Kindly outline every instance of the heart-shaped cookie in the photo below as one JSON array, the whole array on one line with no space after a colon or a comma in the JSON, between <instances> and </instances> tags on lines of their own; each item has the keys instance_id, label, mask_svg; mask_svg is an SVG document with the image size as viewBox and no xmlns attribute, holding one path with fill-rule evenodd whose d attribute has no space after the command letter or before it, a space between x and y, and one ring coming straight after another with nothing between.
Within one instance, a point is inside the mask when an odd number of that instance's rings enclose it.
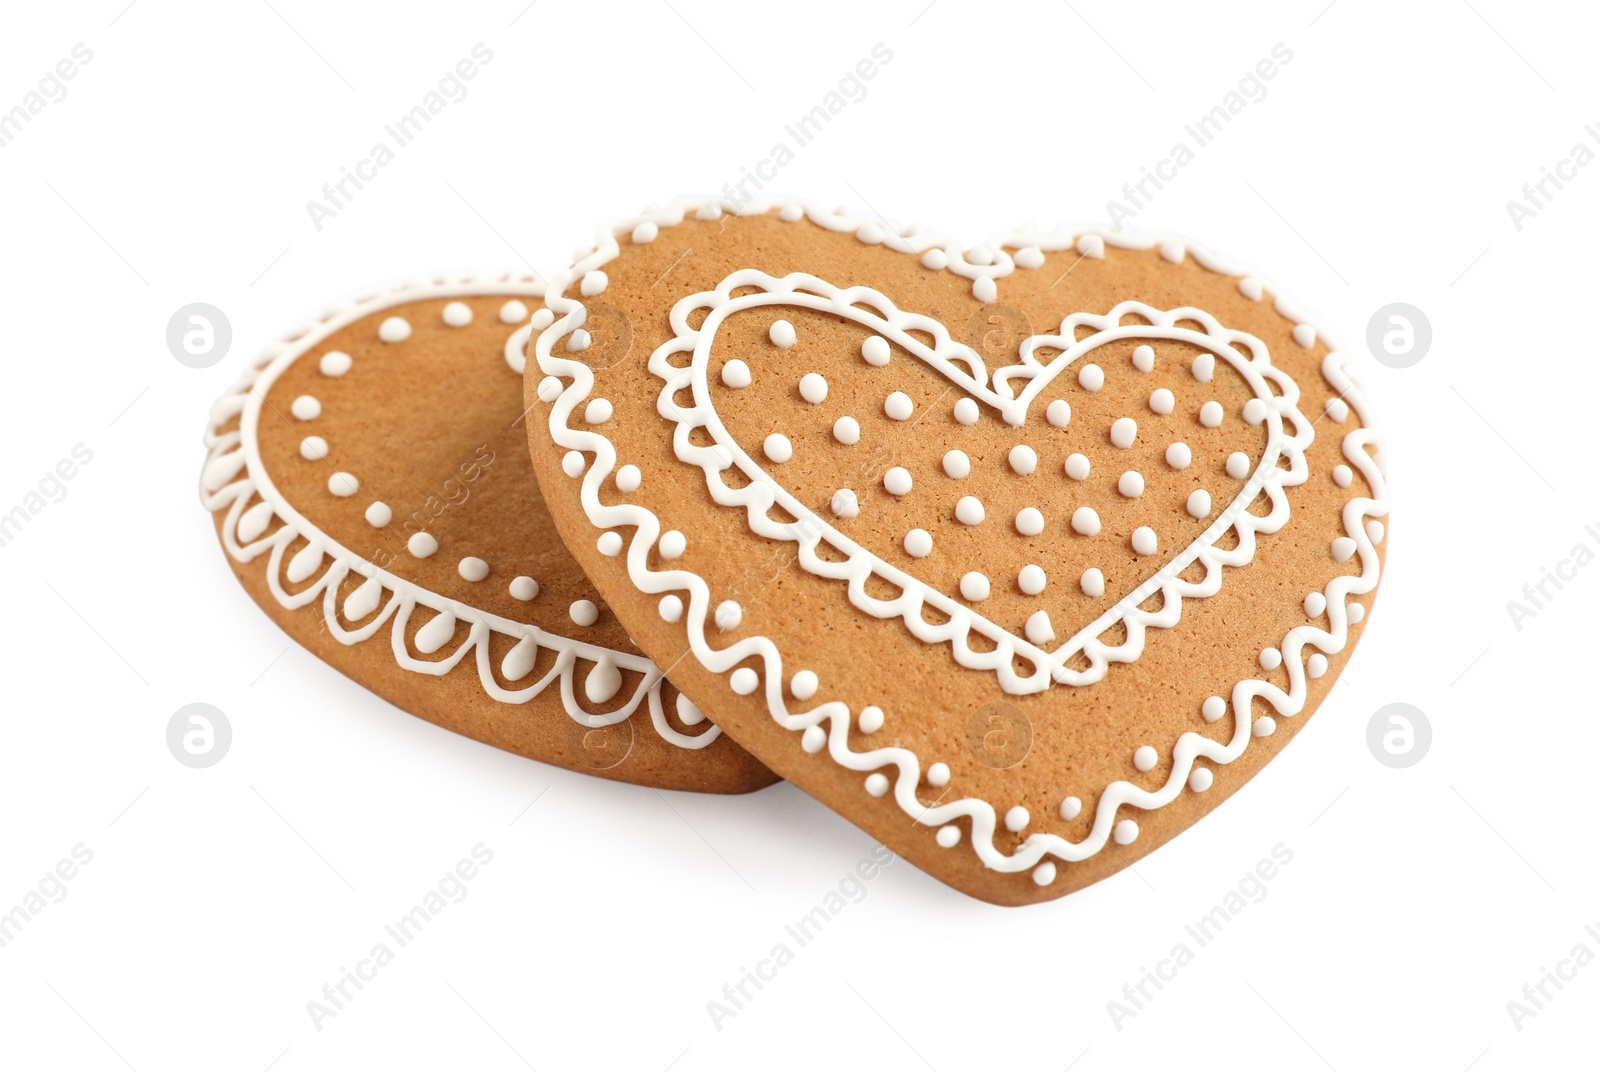
<instances>
[{"instance_id":1,"label":"heart-shaped cookie","mask_svg":"<svg viewBox=\"0 0 1600 1072\"><path fill-rule=\"evenodd\" d=\"M928 232L778 201L740 207L688 200L608 227L548 300L559 319L536 338L528 380L530 449L557 526L637 641L717 723L777 770L931 873L976 896L1007 905L1052 898L1118 869L1194 822L1273 756L1321 699L1350 650L1380 573L1387 498L1369 413L1338 352L1258 277L1175 239L1073 231L1008 235L966 252Z\"/></svg>"},{"instance_id":2,"label":"heart-shaped cookie","mask_svg":"<svg viewBox=\"0 0 1600 1072\"><path fill-rule=\"evenodd\" d=\"M703 718L635 647L553 532L527 461L518 374L529 334L553 319L540 300L544 285L530 276L489 275L411 284L339 306L268 349L212 411L201 491L235 573L252 597L288 634L338 670L413 714L508 751L608 778L670 788L739 793L770 784L775 776Z\"/></svg>"}]
</instances>

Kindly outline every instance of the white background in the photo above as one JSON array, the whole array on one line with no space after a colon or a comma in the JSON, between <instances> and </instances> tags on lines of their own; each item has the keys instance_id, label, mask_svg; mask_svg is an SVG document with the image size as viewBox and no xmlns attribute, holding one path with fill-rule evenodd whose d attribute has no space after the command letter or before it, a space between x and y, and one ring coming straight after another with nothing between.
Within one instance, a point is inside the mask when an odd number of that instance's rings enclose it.
<instances>
[{"instance_id":1,"label":"white background","mask_svg":"<svg viewBox=\"0 0 1600 1072\"><path fill-rule=\"evenodd\" d=\"M99 0L13 8L0 41L0 109L9 109L79 41L95 58L0 154L6 308L0 513L11 509L78 442L95 457L0 556L4 612L1 912L81 842L94 858L0 955L0 1065L86 1069L565 1068L1016 1068L1506 1069L1590 1064L1600 966L1589 966L1518 1030L1506 1005L1600 924L1600 870L1593 855L1597 567L1588 568L1518 630L1505 605L1581 541L1600 550L1595 444L1594 258L1600 167L1588 167L1519 231L1505 206L1597 123L1593 15L1572 4L1320 1L1232 5L905 2L778 5L677 0L614 9L555 0L357 5ZM1135 222L1185 232L1260 266L1355 351L1387 425L1395 500L1388 574L1351 669L1293 747L1198 828L1103 884L1040 908L996 910L896 864L719 1031L706 1008L872 848L868 837L786 785L740 799L663 795L520 761L403 716L287 642L232 581L195 494L205 411L259 346L333 299L414 274L562 262L602 218L739 177L879 41L894 59L781 176L782 190L918 221L972 241L1019 222L1091 221L1280 41L1294 60ZM495 856L456 904L319 1031L305 1006L478 842ZM304 207L480 41L495 58L444 113L320 233ZM1120 1030L1106 1007L1279 842L1295 854L1268 891ZM1363 344L1372 312L1393 300L1416 304L1433 322L1433 350L1410 370L1379 367ZM167 719L193 700L216 704L233 722L233 751L208 771L181 767L165 749ZM1435 730L1431 753L1406 771L1380 766L1364 743L1370 715L1395 700L1421 707ZM163 341L172 311L199 300L226 311L234 352L208 371L181 367Z\"/></svg>"}]
</instances>

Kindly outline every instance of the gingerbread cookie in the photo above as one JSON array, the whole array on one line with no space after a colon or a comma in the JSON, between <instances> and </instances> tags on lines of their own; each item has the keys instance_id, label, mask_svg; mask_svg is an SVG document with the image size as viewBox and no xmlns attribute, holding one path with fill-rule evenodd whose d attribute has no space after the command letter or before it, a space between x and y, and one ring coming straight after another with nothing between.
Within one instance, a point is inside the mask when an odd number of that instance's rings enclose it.
<instances>
[{"instance_id":1,"label":"gingerbread cookie","mask_svg":"<svg viewBox=\"0 0 1600 1072\"><path fill-rule=\"evenodd\" d=\"M339 306L267 350L211 412L201 491L233 570L251 596L284 631L336 669L413 714L506 751L604 777L656 787L744 793L777 780L768 770L703 717L634 646L554 532L527 462L519 389L524 347L533 328L550 322L537 279L506 274L408 285Z\"/></svg>"},{"instance_id":2,"label":"gingerbread cookie","mask_svg":"<svg viewBox=\"0 0 1600 1072\"><path fill-rule=\"evenodd\" d=\"M716 723L780 773L939 879L992 903L1019 904L1059 897L1122 868L1192 824L1274 757L1322 700L1351 651L1380 575L1388 497L1370 412L1342 357L1297 308L1254 274L1177 238L1073 230L1006 234L972 249L879 218L773 200L747 205L688 200L601 228L595 249L551 285L555 322L536 337L526 383L533 465L558 529L636 641Z\"/></svg>"}]
</instances>

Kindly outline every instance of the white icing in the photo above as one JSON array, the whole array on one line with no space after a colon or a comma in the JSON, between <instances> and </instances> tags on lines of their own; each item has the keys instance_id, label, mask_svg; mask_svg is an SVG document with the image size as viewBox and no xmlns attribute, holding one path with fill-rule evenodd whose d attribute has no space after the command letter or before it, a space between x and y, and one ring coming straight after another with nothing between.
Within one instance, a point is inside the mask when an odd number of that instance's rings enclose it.
<instances>
[{"instance_id":1,"label":"white icing","mask_svg":"<svg viewBox=\"0 0 1600 1072\"><path fill-rule=\"evenodd\" d=\"M514 578L508 586L508 594L513 598L519 601L526 602L531 601L538 596L539 586L535 579L525 575Z\"/></svg>"},{"instance_id":2,"label":"white icing","mask_svg":"<svg viewBox=\"0 0 1600 1072\"><path fill-rule=\"evenodd\" d=\"M914 409L912 401L904 392L894 391L886 399L884 405L884 412L890 418L897 421L905 421L912 416Z\"/></svg>"},{"instance_id":3,"label":"white icing","mask_svg":"<svg viewBox=\"0 0 1600 1072\"><path fill-rule=\"evenodd\" d=\"M859 505L857 497L854 491L850 489L840 489L834 493L830 500L830 511L834 516L847 519L856 517L859 513Z\"/></svg>"},{"instance_id":4,"label":"white icing","mask_svg":"<svg viewBox=\"0 0 1600 1072\"><path fill-rule=\"evenodd\" d=\"M931 552L934 543L931 534L921 528L916 528L907 533L903 541L903 547L907 554L915 558L924 558Z\"/></svg>"},{"instance_id":5,"label":"white icing","mask_svg":"<svg viewBox=\"0 0 1600 1072\"><path fill-rule=\"evenodd\" d=\"M735 358L728 361L723 365L721 372L721 381L725 386L736 389L750 386L752 379L750 368L747 363L740 359Z\"/></svg>"},{"instance_id":6,"label":"white icing","mask_svg":"<svg viewBox=\"0 0 1600 1072\"><path fill-rule=\"evenodd\" d=\"M599 619L599 608L592 600L581 599L569 604L569 617L576 624L582 627L592 627Z\"/></svg>"},{"instance_id":7,"label":"white icing","mask_svg":"<svg viewBox=\"0 0 1600 1072\"><path fill-rule=\"evenodd\" d=\"M1186 512L1195 519L1202 519L1210 514L1212 506L1210 494L1204 489L1197 489L1188 496L1186 503Z\"/></svg>"},{"instance_id":8,"label":"white icing","mask_svg":"<svg viewBox=\"0 0 1600 1072\"><path fill-rule=\"evenodd\" d=\"M1018 576L1018 587L1023 593L1031 596L1042 593L1047 583L1047 576L1044 570L1036 564L1029 563L1022 568Z\"/></svg>"},{"instance_id":9,"label":"white icing","mask_svg":"<svg viewBox=\"0 0 1600 1072\"><path fill-rule=\"evenodd\" d=\"M976 497L968 495L961 498L955 506L954 515L957 521L965 525L972 526L980 524L985 518L985 512L982 503Z\"/></svg>"},{"instance_id":10,"label":"white icing","mask_svg":"<svg viewBox=\"0 0 1600 1072\"><path fill-rule=\"evenodd\" d=\"M976 402L970 398L962 398L956 402L953 408L953 415L960 424L967 426L975 425L980 415L980 411Z\"/></svg>"},{"instance_id":11,"label":"white icing","mask_svg":"<svg viewBox=\"0 0 1600 1072\"><path fill-rule=\"evenodd\" d=\"M1091 470L1091 464L1088 458L1080 453L1072 453L1064 460L1064 473L1071 479L1081 481L1087 478Z\"/></svg>"},{"instance_id":12,"label":"white icing","mask_svg":"<svg viewBox=\"0 0 1600 1072\"><path fill-rule=\"evenodd\" d=\"M1078 381L1081 387L1092 392L1096 392L1102 389L1105 381L1104 372L1098 365L1091 363L1082 367L1078 374Z\"/></svg>"},{"instance_id":13,"label":"white icing","mask_svg":"<svg viewBox=\"0 0 1600 1072\"><path fill-rule=\"evenodd\" d=\"M959 583L959 590L962 598L970 602L977 602L987 599L990 593L990 583L987 577L980 572L972 571L963 575Z\"/></svg>"},{"instance_id":14,"label":"white icing","mask_svg":"<svg viewBox=\"0 0 1600 1072\"><path fill-rule=\"evenodd\" d=\"M1006 873L1037 872L1047 855L1068 862L1087 859L1111 841L1126 845L1138 836L1138 823L1116 818L1118 808L1135 807L1144 810L1159 808L1177 796L1198 759L1224 764L1240 756L1249 744L1249 729L1236 719L1236 731L1226 742L1191 733L1181 735L1173 748L1170 773L1163 785L1150 791L1121 781L1108 786L1099 795L1092 829L1078 843L1041 831L1003 850L992 839L996 825L995 807L988 801L970 797L928 805L916 797L921 782L921 760L898 744L856 753L845 734L830 734L827 754L834 763L852 771L894 770L890 784L897 804L912 821L934 828L948 828L957 819L966 819L971 830L971 845L984 866ZM1238 335L1219 348L1214 338L1204 343L1231 363L1237 358L1245 367L1240 370L1260 398L1268 399L1268 448L1236 503L1250 504L1264 491L1273 508L1264 518L1231 506L1206 532L1219 534L1232 527L1239 543L1232 552L1219 552L1207 536L1196 543L1203 553L1173 558L1175 571L1199 559L1213 592L1222 566L1243 564L1253 556L1256 535L1280 528L1287 511L1281 488L1305 480L1303 451L1311 430L1294 406L1299 388L1279 371L1271 368L1260 342ZM765 676L740 665L729 680L739 692L754 693L764 677L769 684L763 693L771 716L779 725L799 733L830 718L848 718L843 706L826 704L803 713L788 712L778 683L782 664L781 649L765 636L745 637L736 645L718 650L705 641L705 583L695 574L674 570L656 574L630 562L630 576L638 588L649 593L667 587L689 590L692 610L686 617L691 653L711 671L727 673L736 664L753 658L766 671ZM1346 644L1345 595L1369 591L1377 583L1378 562L1369 544L1361 548L1361 571L1333 577L1328 585L1330 607L1334 609L1330 631L1294 626L1284 641L1289 660L1289 689L1247 678L1234 687L1234 707L1246 711L1258 697L1285 718L1303 710L1305 681L1297 655L1306 644L1339 651ZM550 413L551 436L562 446L582 445L596 454L591 480L601 479L614 463L614 451L602 435L571 427L566 418L592 387L590 370L562 357L554 345L582 322L583 305L559 292L570 282L564 274L550 303L562 318L535 343L536 357L544 371L572 377L561 401ZM1383 478L1367 447L1378 442L1377 434L1363 426L1347 435L1342 449L1374 490L1377 498L1353 498L1344 505L1345 524L1366 540L1363 517L1387 512L1387 494ZM1151 248L1159 240L1146 234L1064 232L1050 237L1002 238L995 248L1035 245L1043 249L1075 248L1085 257L1103 256L1107 242L1122 248ZM653 371L667 381L666 393L688 386L698 374L702 384L704 365L691 363L681 379L668 370L667 356L682 351L697 351L696 337L714 334L715 307L700 331L692 331L679 316L695 303L686 298L673 312L679 343L669 343L652 356ZM855 574L857 548L839 534L825 527L830 544L847 554L848 562L821 559L810 552L821 535L808 540L800 526L777 526L761 534L800 543L799 564L808 570L842 578ZM977 269L935 247L940 240L909 229L905 234L885 234L883 247L920 256L932 270L946 270L972 278L993 269ZM623 523L637 527L637 539L651 541L660 524L647 509L603 505L587 480L583 492L584 509L594 523L605 527ZM923 603L954 607L967 627L982 627L984 621L958 604L942 604L916 589L917 598L902 603L908 613L901 617L926 642L949 640L950 629L916 629ZM715 480L707 480L713 495L728 492L727 504L745 506L753 528L761 530L757 509L762 513L773 503L772 484L751 473L752 485L760 490L744 497ZM1008 691L1028 691L1034 679L1009 677L995 666L1028 652L1003 641L997 659L971 659L961 645L952 647L962 665L996 669ZM1116 654L1130 656L1141 643L1145 626L1175 623L1180 600L1169 599L1161 612L1124 613L1123 621L1141 642ZM1361 397L1335 352L1322 359L1322 376L1350 401L1366 425ZM714 437L721 427L701 402L690 412L669 404L670 393L663 394L658 409L679 424L705 425ZM638 219L601 229L596 252L579 264L579 272L609 261L618 252L615 235L638 225ZM800 216L831 230L856 231L870 220L801 208ZM1105 651L1087 651L1091 669L1083 676L1071 671L1050 674L1066 682L1086 683L1104 673ZM1027 393L996 392L985 399L1006 417L1009 410L1027 411ZM1186 252L1207 270L1242 274L1216 255L1188 246ZM675 224L693 209L693 202L679 201L649 218L662 225ZM867 288L854 288L855 301L862 296L901 321L909 319ZM851 591L852 602L878 617L889 617L900 609L887 610ZM830 306L828 285L815 302L789 300L788 304L839 312ZM911 579L886 565L882 573L912 595ZM1162 330L1126 324L1129 333L1165 338L1178 336ZM929 348L896 338L897 345L927 361ZM1200 597L1205 589L1184 590L1188 582L1172 584L1171 595ZM770 210L770 199L734 208L747 213ZM1199 310L1184 310L1184 318L1205 324L1210 316ZM734 273L733 286L748 283L753 273ZM1233 345L1251 351L1251 359L1232 352ZM871 327L889 327L888 320L872 318ZM840 314L867 324L869 315ZM1138 600L1145 600L1155 592L1136 590ZM935 354L944 343L937 329ZM997 276L1009 268L1002 256ZM1053 365L1074 360L1064 353ZM808 292L820 282L803 280ZM1157 329L1171 329L1171 323L1155 323ZM1159 575L1175 583L1176 573ZM622 509L625 518L606 516ZM1294 428L1292 437L1284 432L1285 424ZM988 386L974 380L980 392Z\"/></svg>"},{"instance_id":15,"label":"white icing","mask_svg":"<svg viewBox=\"0 0 1600 1072\"><path fill-rule=\"evenodd\" d=\"M303 458L310 461L319 461L327 457L329 450L326 440L322 437L313 435L303 438L300 445L300 453Z\"/></svg>"},{"instance_id":16,"label":"white icing","mask_svg":"<svg viewBox=\"0 0 1600 1072\"><path fill-rule=\"evenodd\" d=\"M818 373L812 372L804 375L801 379L799 385L799 392L804 400L813 404L820 404L826 399L828 392L828 386L825 378Z\"/></svg>"},{"instance_id":17,"label":"white icing","mask_svg":"<svg viewBox=\"0 0 1600 1072\"><path fill-rule=\"evenodd\" d=\"M315 420L321 413L321 402L311 395L301 395L293 400L290 407L291 414L296 418L303 421Z\"/></svg>"},{"instance_id":18,"label":"white icing","mask_svg":"<svg viewBox=\"0 0 1600 1072\"><path fill-rule=\"evenodd\" d=\"M596 542L596 547L599 552L607 557L614 557L622 552L623 546L623 540L621 534L614 532L607 532L600 535Z\"/></svg>"},{"instance_id":19,"label":"white icing","mask_svg":"<svg viewBox=\"0 0 1600 1072\"><path fill-rule=\"evenodd\" d=\"M1049 424L1057 428L1066 428L1070 422L1071 416L1071 408L1069 403L1062 399L1057 399L1050 402L1046 408L1046 418Z\"/></svg>"},{"instance_id":20,"label":"white icing","mask_svg":"<svg viewBox=\"0 0 1600 1072\"><path fill-rule=\"evenodd\" d=\"M469 556L461 559L458 565L458 573L465 580L472 582L480 582L487 578L489 571L489 566L483 559Z\"/></svg>"},{"instance_id":21,"label":"white icing","mask_svg":"<svg viewBox=\"0 0 1600 1072\"><path fill-rule=\"evenodd\" d=\"M835 421L833 428L833 436L841 445L854 445L860 441L860 427L855 418L848 416L842 416Z\"/></svg>"},{"instance_id":22,"label":"white icing","mask_svg":"<svg viewBox=\"0 0 1600 1072\"><path fill-rule=\"evenodd\" d=\"M736 628L741 624L743 615L742 607L738 602L731 600L725 600L716 607L714 614L714 621L718 631L728 631Z\"/></svg>"},{"instance_id":23,"label":"white icing","mask_svg":"<svg viewBox=\"0 0 1600 1072\"><path fill-rule=\"evenodd\" d=\"M1102 525L1098 513L1094 508L1087 506L1080 506L1074 510L1070 524L1074 532L1086 536L1096 536L1101 530Z\"/></svg>"},{"instance_id":24,"label":"white icing","mask_svg":"<svg viewBox=\"0 0 1600 1072\"><path fill-rule=\"evenodd\" d=\"M665 560L672 561L681 557L685 551L687 545L686 536L678 530L669 530L661 535L658 547L660 557Z\"/></svg>"},{"instance_id":25,"label":"white icing","mask_svg":"<svg viewBox=\"0 0 1600 1072\"><path fill-rule=\"evenodd\" d=\"M407 541L407 550L413 557L424 559L432 556L438 549L438 542L436 538L427 532L418 532L412 534Z\"/></svg>"},{"instance_id":26,"label":"white icing","mask_svg":"<svg viewBox=\"0 0 1600 1072\"><path fill-rule=\"evenodd\" d=\"M1136 749L1133 755L1133 765L1139 772L1147 772L1154 768L1158 761L1158 755L1155 749L1148 745L1143 745Z\"/></svg>"},{"instance_id":27,"label":"white icing","mask_svg":"<svg viewBox=\"0 0 1600 1072\"><path fill-rule=\"evenodd\" d=\"M472 308L463 302L453 301L446 304L442 311L442 320L447 326L459 328L469 325L473 318Z\"/></svg>"},{"instance_id":28,"label":"white icing","mask_svg":"<svg viewBox=\"0 0 1600 1072\"><path fill-rule=\"evenodd\" d=\"M642 483L642 473L637 466L630 464L620 467L615 478L615 484L618 490L626 494L636 492Z\"/></svg>"},{"instance_id":29,"label":"white icing","mask_svg":"<svg viewBox=\"0 0 1600 1072\"><path fill-rule=\"evenodd\" d=\"M319 359L319 371L325 376L332 378L342 377L350 371L353 366L353 360L347 352L333 350L326 353Z\"/></svg>"},{"instance_id":30,"label":"white icing","mask_svg":"<svg viewBox=\"0 0 1600 1072\"><path fill-rule=\"evenodd\" d=\"M527 305L519 299L512 299L505 302L500 308L498 315L501 322L506 324L521 325L527 322L530 314Z\"/></svg>"},{"instance_id":31,"label":"white icing","mask_svg":"<svg viewBox=\"0 0 1600 1072\"><path fill-rule=\"evenodd\" d=\"M1191 365L1191 374L1195 380L1203 383L1210 382L1213 378L1215 367L1215 357L1209 353L1201 353L1195 357Z\"/></svg>"},{"instance_id":32,"label":"white icing","mask_svg":"<svg viewBox=\"0 0 1600 1072\"><path fill-rule=\"evenodd\" d=\"M1145 373L1152 372L1154 365L1154 349L1147 344L1140 344L1133 349L1131 356L1131 362L1138 371Z\"/></svg>"},{"instance_id":33,"label":"white icing","mask_svg":"<svg viewBox=\"0 0 1600 1072\"><path fill-rule=\"evenodd\" d=\"M1236 479L1243 479L1250 474L1251 462L1249 457L1241 452L1232 452L1225 461L1225 468L1227 475Z\"/></svg>"},{"instance_id":34,"label":"white icing","mask_svg":"<svg viewBox=\"0 0 1600 1072\"><path fill-rule=\"evenodd\" d=\"M1123 417L1115 420L1111 426L1109 437L1112 444L1120 449L1128 449L1132 447L1135 441L1137 433L1137 424L1132 418Z\"/></svg>"},{"instance_id":35,"label":"white icing","mask_svg":"<svg viewBox=\"0 0 1600 1072\"><path fill-rule=\"evenodd\" d=\"M772 433L767 436L763 443L763 452L770 461L781 464L790 460L793 455L793 447L791 441L781 433Z\"/></svg>"},{"instance_id":36,"label":"white icing","mask_svg":"<svg viewBox=\"0 0 1600 1072\"><path fill-rule=\"evenodd\" d=\"M381 323L378 330L378 336L381 341L392 344L404 341L411 335L412 330L409 321L399 316L390 316Z\"/></svg>"},{"instance_id":37,"label":"white icing","mask_svg":"<svg viewBox=\"0 0 1600 1072\"><path fill-rule=\"evenodd\" d=\"M890 346L886 340L878 336L869 336L862 344L861 350L863 358L868 364L879 367L887 365L890 359Z\"/></svg>"},{"instance_id":38,"label":"white icing","mask_svg":"<svg viewBox=\"0 0 1600 1072\"><path fill-rule=\"evenodd\" d=\"M580 284L580 293L586 297L596 296L606 291L609 281L605 272L598 270L594 270L584 274Z\"/></svg>"},{"instance_id":39,"label":"white icing","mask_svg":"<svg viewBox=\"0 0 1600 1072\"><path fill-rule=\"evenodd\" d=\"M1038 460L1036 452L1030 447L1023 443L1013 447L1008 454L1008 463L1015 474L1022 476L1031 475L1036 469Z\"/></svg>"},{"instance_id":40,"label":"white icing","mask_svg":"<svg viewBox=\"0 0 1600 1072\"><path fill-rule=\"evenodd\" d=\"M1165 460L1170 467L1176 470L1184 470L1192 461L1192 452L1185 442L1178 441L1169 444L1165 452Z\"/></svg>"},{"instance_id":41,"label":"white icing","mask_svg":"<svg viewBox=\"0 0 1600 1072\"><path fill-rule=\"evenodd\" d=\"M381 501L373 501L366 509L364 515L368 523L376 528L382 528L388 526L392 519L392 510L387 504Z\"/></svg>"},{"instance_id":42,"label":"white icing","mask_svg":"<svg viewBox=\"0 0 1600 1072\"><path fill-rule=\"evenodd\" d=\"M1158 388L1149 396L1148 405L1151 411L1159 415L1170 415L1175 409L1175 399L1171 391L1166 388Z\"/></svg>"},{"instance_id":43,"label":"white icing","mask_svg":"<svg viewBox=\"0 0 1600 1072\"><path fill-rule=\"evenodd\" d=\"M1137 498L1141 496L1145 488L1145 482L1142 474L1133 470L1124 472L1118 479L1118 490L1121 495L1128 498Z\"/></svg>"},{"instance_id":44,"label":"white icing","mask_svg":"<svg viewBox=\"0 0 1600 1072\"><path fill-rule=\"evenodd\" d=\"M329 476L327 483L327 487L330 493L337 497L351 497L359 490L359 482L355 476L347 472L339 471Z\"/></svg>"},{"instance_id":45,"label":"white icing","mask_svg":"<svg viewBox=\"0 0 1600 1072\"><path fill-rule=\"evenodd\" d=\"M1090 567L1083 572L1080 579L1080 589L1084 594L1093 598L1101 598L1105 592L1105 579L1102 571L1095 567Z\"/></svg>"},{"instance_id":46,"label":"white icing","mask_svg":"<svg viewBox=\"0 0 1600 1072\"><path fill-rule=\"evenodd\" d=\"M792 324L786 320L779 319L772 324L769 330L769 339L775 345L781 348L788 348L794 346L797 340L796 332Z\"/></svg>"},{"instance_id":47,"label":"white icing","mask_svg":"<svg viewBox=\"0 0 1600 1072\"><path fill-rule=\"evenodd\" d=\"M964 479L971 473L971 465L969 457L962 450L950 450L942 458L941 466L946 475L954 479Z\"/></svg>"},{"instance_id":48,"label":"white icing","mask_svg":"<svg viewBox=\"0 0 1600 1072\"><path fill-rule=\"evenodd\" d=\"M910 493L913 483L910 472L904 468L896 466L886 471L883 478L883 487L890 494L896 496L903 496Z\"/></svg>"},{"instance_id":49,"label":"white icing","mask_svg":"<svg viewBox=\"0 0 1600 1072\"><path fill-rule=\"evenodd\" d=\"M1157 537L1153 529L1147 526L1139 526L1133 532L1130 539L1131 546L1138 555L1147 556L1155 554L1158 547Z\"/></svg>"},{"instance_id":50,"label":"white icing","mask_svg":"<svg viewBox=\"0 0 1600 1072\"><path fill-rule=\"evenodd\" d=\"M1040 535L1044 528L1044 518L1041 511L1033 507L1027 507L1019 511L1015 519L1015 527L1019 534L1030 537Z\"/></svg>"},{"instance_id":51,"label":"white icing","mask_svg":"<svg viewBox=\"0 0 1600 1072\"><path fill-rule=\"evenodd\" d=\"M590 401L585 408L584 420L591 425L603 424L611 418L614 410L613 404L607 399L597 398Z\"/></svg>"},{"instance_id":52,"label":"white icing","mask_svg":"<svg viewBox=\"0 0 1600 1072\"><path fill-rule=\"evenodd\" d=\"M1199 411L1198 418L1200 423L1207 428L1215 428L1221 425L1224 415L1223 407L1217 401L1211 400L1203 404Z\"/></svg>"}]
</instances>

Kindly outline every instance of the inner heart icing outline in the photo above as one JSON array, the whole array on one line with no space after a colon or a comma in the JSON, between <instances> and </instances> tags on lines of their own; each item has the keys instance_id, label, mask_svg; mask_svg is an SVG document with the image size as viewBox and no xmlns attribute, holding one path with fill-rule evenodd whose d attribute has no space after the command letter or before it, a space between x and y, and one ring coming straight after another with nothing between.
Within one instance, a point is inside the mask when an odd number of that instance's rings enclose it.
<instances>
[{"instance_id":1,"label":"inner heart icing outline","mask_svg":"<svg viewBox=\"0 0 1600 1072\"><path fill-rule=\"evenodd\" d=\"M674 337L651 354L648 369L665 382L656 409L675 425L672 442L679 459L702 468L709 491L718 505L742 507L755 534L796 543L800 566L817 575L846 581L853 605L880 619L897 617L924 643L948 643L956 661L967 668L993 671L1006 692L1021 695L1045 691L1052 683L1087 686L1103 678L1111 662L1134 662L1142 651L1147 628L1172 628L1180 618L1183 599L1215 595L1223 582L1223 566L1242 567L1254 558L1257 535L1275 532L1288 520L1290 507L1283 488L1303 483L1308 473L1304 453L1313 436L1311 422L1298 410L1299 389L1290 376L1272 365L1265 343L1251 335L1228 329L1206 311L1191 307L1163 311L1136 301L1123 301L1105 314L1075 312L1064 318L1057 332L1026 337L1016 363L989 371L979 353L952 338L942 321L899 309L880 292L865 286L842 288L798 272L781 278L746 268L726 276L714 290L680 298L669 314ZM1227 362L1255 394L1246 419L1266 425L1267 443L1240 491L1203 532L1092 622L1052 650L1019 636L856 543L790 493L734 439L716 412L707 380L716 332L728 316L750 309L772 306L809 309L854 321L908 352L1015 427L1022 426L1033 403L1059 375L1107 343L1128 339L1188 342ZM873 573L901 589L899 596L885 601L867 593L864 582ZM750 481L742 487L728 487L721 474L735 467ZM1272 506L1266 516L1252 514L1247 507L1264 493ZM1120 623L1127 632L1121 643L1106 643L1100 637ZM1204 566L1205 577L1193 582L1180 576L1195 561ZM841 563L816 554L823 541L846 557ZM979 652L966 642L974 632L994 646ZM767 515L774 504L797 520L783 523ZM1231 530L1238 536L1234 548L1217 547L1218 539ZM700 428L712 438L709 446L696 446L691 435ZM946 618L936 625L922 616L926 605ZM688 387L694 403L682 407L673 399ZM1041 348L1060 351L1046 363L1036 356ZM1140 607L1158 593L1162 604L1152 611ZM1028 675L1016 673L1017 658L1034 668ZM1088 668L1067 665L1081 654ZM923 332L934 340L931 347L912 332ZM706 314L697 328L691 322L700 311Z\"/></svg>"}]
</instances>

